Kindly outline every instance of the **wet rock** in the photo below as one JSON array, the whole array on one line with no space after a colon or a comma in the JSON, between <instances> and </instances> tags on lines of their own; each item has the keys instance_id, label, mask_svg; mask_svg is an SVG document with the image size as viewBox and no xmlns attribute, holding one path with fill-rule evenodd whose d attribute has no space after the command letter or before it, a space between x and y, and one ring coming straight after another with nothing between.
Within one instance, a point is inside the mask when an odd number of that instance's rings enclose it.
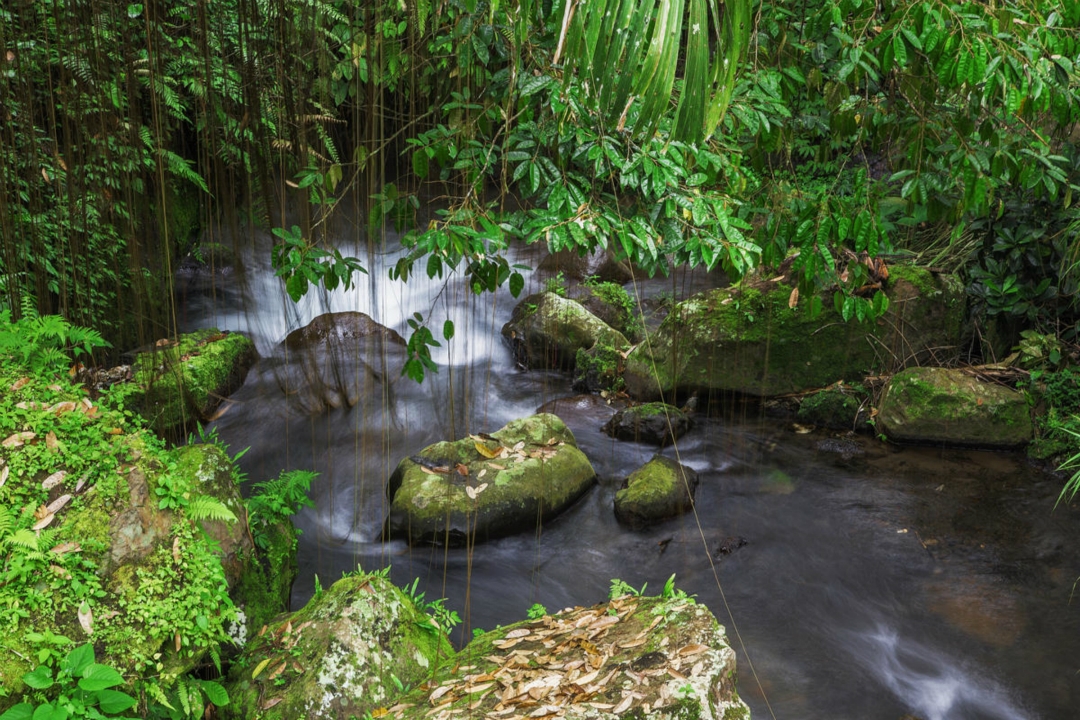
<instances>
[{"instance_id":1,"label":"wet rock","mask_svg":"<svg viewBox=\"0 0 1080 720\"><path fill-rule=\"evenodd\" d=\"M667 404L654 402L633 406L620 410L603 426L602 430L609 435L619 439L658 445L662 446L670 444L686 433L693 426L690 415L675 407Z\"/></svg>"},{"instance_id":2,"label":"wet rock","mask_svg":"<svg viewBox=\"0 0 1080 720\"><path fill-rule=\"evenodd\" d=\"M796 417L800 423L807 423L822 427L841 430L869 429L868 422L870 415L870 395L861 385L855 384L839 383L830 387L802 398L799 403Z\"/></svg>"},{"instance_id":3,"label":"wet rock","mask_svg":"<svg viewBox=\"0 0 1080 720\"><path fill-rule=\"evenodd\" d=\"M648 718L652 720L749 720L751 714L735 689L735 654L716 619L706 607L684 597L665 598L625 596L590 608L575 608L487 631L470 643L451 662L442 666L428 687L417 689L399 700L413 706L402 711L401 718L421 718L437 702L449 717L493 718L505 709L509 716L522 717L548 709L546 717L560 716L572 720L614 720L618 718ZM485 678L495 673L507 684L487 685Z\"/></svg>"},{"instance_id":4,"label":"wet rock","mask_svg":"<svg viewBox=\"0 0 1080 720\"><path fill-rule=\"evenodd\" d=\"M815 443L815 449L821 452L829 453L837 455L845 461L865 454L865 450L857 440L850 438L835 437L820 440Z\"/></svg>"},{"instance_id":5,"label":"wet rock","mask_svg":"<svg viewBox=\"0 0 1080 720\"><path fill-rule=\"evenodd\" d=\"M367 339L383 340L401 346L406 344L404 339L395 331L380 324L365 313L353 311L327 313L319 316L303 327L292 331L286 336L285 346L292 350L300 350L324 347L329 344L338 344L346 341L355 342Z\"/></svg>"},{"instance_id":6,"label":"wet rock","mask_svg":"<svg viewBox=\"0 0 1080 720\"><path fill-rule=\"evenodd\" d=\"M889 311L878 324L844 322L833 306L831 291L822 296L823 312L811 319L805 298L796 308L789 307L792 288L777 280L699 293L674 307L648 345L640 345L628 355L624 377L630 396L650 400L677 390L699 388L764 396L795 393L865 376L868 372L891 367L899 358L905 364L916 364L933 350L940 361L944 352L959 345L965 298L962 282L950 276L936 274L924 268L894 266L885 290L891 302Z\"/></svg>"},{"instance_id":7,"label":"wet rock","mask_svg":"<svg viewBox=\"0 0 1080 720\"><path fill-rule=\"evenodd\" d=\"M1032 438L1032 425L1025 396L1015 390L993 383L985 383L961 370L929 367L908 369L893 376L884 389L877 419L878 426L895 442L974 446L990 448L1013 448L1027 443Z\"/></svg>"},{"instance_id":8,"label":"wet rock","mask_svg":"<svg viewBox=\"0 0 1080 720\"><path fill-rule=\"evenodd\" d=\"M529 296L520 302L513 312L511 319L502 329L502 334L510 344L519 363L526 368L570 369L574 367L579 350L586 350L601 345L624 351L630 347L626 338L576 302L549 292Z\"/></svg>"},{"instance_id":9,"label":"wet rock","mask_svg":"<svg viewBox=\"0 0 1080 720\"><path fill-rule=\"evenodd\" d=\"M215 276L228 277L243 269L236 251L220 243L212 242L206 242L200 244L181 259L176 271L177 275L182 278L211 278Z\"/></svg>"},{"instance_id":10,"label":"wet rock","mask_svg":"<svg viewBox=\"0 0 1080 720\"><path fill-rule=\"evenodd\" d=\"M740 536L729 536L720 541L714 552L715 557L720 558L728 556L740 549L748 544L746 539Z\"/></svg>"},{"instance_id":11,"label":"wet rock","mask_svg":"<svg viewBox=\"0 0 1080 720\"><path fill-rule=\"evenodd\" d=\"M388 493L392 500L388 523L389 534L416 543L463 545L471 538L480 541L535 529L538 518L543 522L565 510L595 482L595 473L586 456L578 449L573 435L560 418L549 414L540 414L511 422L492 435L468 437L454 442L439 442L400 462L388 482Z\"/></svg>"},{"instance_id":12,"label":"wet rock","mask_svg":"<svg viewBox=\"0 0 1080 720\"><path fill-rule=\"evenodd\" d=\"M133 395L133 404L154 429L164 435L181 435L197 421L208 421L223 399L240 387L257 357L253 341L241 334L209 328L182 335L177 340L159 340L153 348L138 353L132 367L133 380L140 388Z\"/></svg>"},{"instance_id":13,"label":"wet rock","mask_svg":"<svg viewBox=\"0 0 1080 720\"><path fill-rule=\"evenodd\" d=\"M611 282L619 285L623 285L633 280L633 273L628 262L616 260L610 252L598 248L590 254L581 254L573 250L563 250L550 254L540 262L537 268L537 273L555 276L561 272L564 278L579 282L591 277L603 282Z\"/></svg>"},{"instance_id":14,"label":"wet rock","mask_svg":"<svg viewBox=\"0 0 1080 720\"><path fill-rule=\"evenodd\" d=\"M629 476L624 487L616 493L614 501L615 513L620 521L634 528L639 528L662 520L680 515L690 509L698 484L698 477L695 471L667 457L657 456Z\"/></svg>"},{"instance_id":15,"label":"wet rock","mask_svg":"<svg viewBox=\"0 0 1080 720\"><path fill-rule=\"evenodd\" d=\"M578 285L570 289L567 294L567 298L577 302L594 315L614 329L620 332L631 342L636 342L640 336L642 325L635 315L635 309L633 301L622 286L611 282L603 282Z\"/></svg>"},{"instance_id":16,"label":"wet rock","mask_svg":"<svg viewBox=\"0 0 1080 720\"><path fill-rule=\"evenodd\" d=\"M302 718L357 718L392 704L398 688L416 686L428 679L454 653L444 633L404 593L381 576L360 574L344 577L297 612L268 626L266 632L250 641L239 661L234 662L227 686L230 703L221 709L225 717L240 720L257 717L267 720Z\"/></svg>"}]
</instances>

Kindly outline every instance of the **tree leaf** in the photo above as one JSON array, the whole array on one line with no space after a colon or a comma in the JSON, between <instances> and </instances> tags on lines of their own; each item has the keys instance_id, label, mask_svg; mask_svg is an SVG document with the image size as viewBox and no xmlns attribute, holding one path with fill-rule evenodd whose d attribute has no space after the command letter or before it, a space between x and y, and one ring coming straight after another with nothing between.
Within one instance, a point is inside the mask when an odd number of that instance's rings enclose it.
<instances>
[{"instance_id":1,"label":"tree leaf","mask_svg":"<svg viewBox=\"0 0 1080 720\"><path fill-rule=\"evenodd\" d=\"M223 686L213 681L204 680L199 682L199 686L207 698L213 705L219 706L226 706L229 702L229 698L227 692Z\"/></svg>"},{"instance_id":2,"label":"tree leaf","mask_svg":"<svg viewBox=\"0 0 1080 720\"><path fill-rule=\"evenodd\" d=\"M135 698L123 692L107 689L97 691L98 706L103 713L110 715L120 713L130 708L136 704Z\"/></svg>"},{"instance_id":3,"label":"tree leaf","mask_svg":"<svg viewBox=\"0 0 1080 720\"><path fill-rule=\"evenodd\" d=\"M23 682L28 686L35 689L45 689L51 687L54 682L51 671L43 665L40 665L31 672L27 673L23 677Z\"/></svg>"}]
</instances>

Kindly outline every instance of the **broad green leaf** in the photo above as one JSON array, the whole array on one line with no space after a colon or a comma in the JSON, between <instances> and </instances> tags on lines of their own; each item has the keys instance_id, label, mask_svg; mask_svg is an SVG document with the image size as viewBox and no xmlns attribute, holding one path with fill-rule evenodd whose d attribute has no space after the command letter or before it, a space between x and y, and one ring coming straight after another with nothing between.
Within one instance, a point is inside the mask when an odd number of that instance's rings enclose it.
<instances>
[{"instance_id":1,"label":"broad green leaf","mask_svg":"<svg viewBox=\"0 0 1080 720\"><path fill-rule=\"evenodd\" d=\"M98 706L103 713L110 715L121 713L135 705L137 701L134 697L122 692L108 689L104 689L97 692Z\"/></svg>"},{"instance_id":2,"label":"broad green leaf","mask_svg":"<svg viewBox=\"0 0 1080 720\"><path fill-rule=\"evenodd\" d=\"M454 323L448 319L444 321L443 330L443 336L445 340L450 341L454 336L455 332L455 328Z\"/></svg>"},{"instance_id":3,"label":"broad green leaf","mask_svg":"<svg viewBox=\"0 0 1080 720\"><path fill-rule=\"evenodd\" d=\"M91 692L113 687L123 683L123 679L117 670L106 665L94 663L88 666L83 672L82 678L79 680L78 685L81 689Z\"/></svg>"},{"instance_id":4,"label":"broad green leaf","mask_svg":"<svg viewBox=\"0 0 1080 720\"><path fill-rule=\"evenodd\" d=\"M69 713L65 708L50 703L38 706L34 711L32 718L34 720L67 720Z\"/></svg>"},{"instance_id":5,"label":"broad green leaf","mask_svg":"<svg viewBox=\"0 0 1080 720\"><path fill-rule=\"evenodd\" d=\"M46 666L40 665L30 672L23 675L23 682L28 686L35 689L45 689L51 687L54 682L52 672Z\"/></svg>"},{"instance_id":6,"label":"broad green leaf","mask_svg":"<svg viewBox=\"0 0 1080 720\"><path fill-rule=\"evenodd\" d=\"M85 669L95 661L93 646L88 643L74 649L65 657L60 666L62 670L74 677L80 677Z\"/></svg>"},{"instance_id":7,"label":"broad green leaf","mask_svg":"<svg viewBox=\"0 0 1080 720\"><path fill-rule=\"evenodd\" d=\"M33 706L29 703L20 703L10 708L2 714L0 714L0 720L31 720L33 713Z\"/></svg>"},{"instance_id":8,"label":"broad green leaf","mask_svg":"<svg viewBox=\"0 0 1080 720\"><path fill-rule=\"evenodd\" d=\"M229 704L229 698L227 693L223 686L213 681L203 680L198 683L200 688L208 700L214 705L221 707Z\"/></svg>"},{"instance_id":9,"label":"broad green leaf","mask_svg":"<svg viewBox=\"0 0 1080 720\"><path fill-rule=\"evenodd\" d=\"M903 37L899 33L894 35L892 43L894 60L897 66L901 68L905 67L907 62L907 56L906 49Z\"/></svg>"}]
</instances>

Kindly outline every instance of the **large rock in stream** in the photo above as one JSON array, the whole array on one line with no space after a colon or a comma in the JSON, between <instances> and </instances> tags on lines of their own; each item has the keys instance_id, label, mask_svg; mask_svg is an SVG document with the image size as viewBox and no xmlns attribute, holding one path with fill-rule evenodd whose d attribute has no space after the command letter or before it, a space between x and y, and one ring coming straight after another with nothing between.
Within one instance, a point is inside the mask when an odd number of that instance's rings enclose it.
<instances>
[{"instance_id":1,"label":"large rock in stream","mask_svg":"<svg viewBox=\"0 0 1080 720\"><path fill-rule=\"evenodd\" d=\"M510 321L503 326L502 333L510 344L519 363L528 368L573 369L579 351L588 351L595 347L606 347L624 351L630 347L625 336L594 315L579 303L551 292L545 292L526 297L515 307Z\"/></svg>"},{"instance_id":2,"label":"large rock in stream","mask_svg":"<svg viewBox=\"0 0 1080 720\"><path fill-rule=\"evenodd\" d=\"M760 396L774 396L822 387L841 379L857 379L875 371L914 364L932 354L939 361L954 353L959 344L964 308L963 284L956 278L918 267L892 266L886 289L891 308L876 324L846 322L834 308L831 293L822 294L823 310L817 318L811 318L804 300L799 307L789 307L792 288L779 280L700 293L677 305L650 340L634 349L626 359L624 378L630 395L650 400L680 390L702 389Z\"/></svg>"},{"instance_id":3,"label":"large rock in stream","mask_svg":"<svg viewBox=\"0 0 1080 720\"><path fill-rule=\"evenodd\" d=\"M400 687L415 686L424 681L454 654L444 632L399 589L380 575L348 575L317 596L301 610L271 624L249 643L240 659L232 665L227 688L231 702L223 708L226 718L280 720L333 718L339 720L362 717L390 704Z\"/></svg>"},{"instance_id":4,"label":"large rock in stream","mask_svg":"<svg viewBox=\"0 0 1080 720\"><path fill-rule=\"evenodd\" d=\"M707 608L676 592L671 598L625 596L590 608L575 607L558 613L497 628L474 639L426 685L401 698L387 713L393 719L414 719L559 717L574 720L614 720L621 718L660 720L748 720L751 714L735 689L735 654L715 618Z\"/></svg>"},{"instance_id":5,"label":"large rock in stream","mask_svg":"<svg viewBox=\"0 0 1080 720\"><path fill-rule=\"evenodd\" d=\"M432 444L416 455L403 459L389 479L388 492L392 500L387 527L392 537L406 538L410 543L464 544L471 538L480 541L534 529L538 520L546 521L566 509L586 491L595 480L595 473L587 457L578 449L573 434L558 416L542 413L514 421L489 436L472 436L453 442Z\"/></svg>"},{"instance_id":6,"label":"large rock in stream","mask_svg":"<svg viewBox=\"0 0 1080 720\"><path fill-rule=\"evenodd\" d=\"M909 443L976 446L990 448L1013 448L1030 442L1033 431L1028 405L1024 396L1019 392L995 383L982 381L963 370L927 367L909 369L894 375L884 389L876 422L891 440Z\"/></svg>"},{"instance_id":7,"label":"large rock in stream","mask_svg":"<svg viewBox=\"0 0 1080 720\"><path fill-rule=\"evenodd\" d=\"M625 486L616 493L614 504L616 518L633 528L641 528L653 523L679 515L691 509L699 480L696 471L670 458L662 456L656 456L628 477Z\"/></svg>"}]
</instances>

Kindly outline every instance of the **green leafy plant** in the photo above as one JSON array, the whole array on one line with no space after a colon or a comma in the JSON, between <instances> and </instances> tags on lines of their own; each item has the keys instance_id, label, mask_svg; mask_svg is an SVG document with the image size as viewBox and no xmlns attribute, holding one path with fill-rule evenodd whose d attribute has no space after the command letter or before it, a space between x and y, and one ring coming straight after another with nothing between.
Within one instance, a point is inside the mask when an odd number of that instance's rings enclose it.
<instances>
[{"instance_id":1,"label":"green leafy plant","mask_svg":"<svg viewBox=\"0 0 1080 720\"><path fill-rule=\"evenodd\" d=\"M88 356L96 349L109 346L96 330L73 325L59 315L38 315L31 297L24 297L20 320L13 321L10 309L0 309L0 357L14 358L30 372L35 374L60 373L73 358Z\"/></svg>"},{"instance_id":2,"label":"green leafy plant","mask_svg":"<svg viewBox=\"0 0 1080 720\"><path fill-rule=\"evenodd\" d=\"M628 595L637 596L642 596L647 588L647 582L640 589L636 589L621 579L612 579L609 591L609 598L614 599Z\"/></svg>"},{"instance_id":3,"label":"green leafy plant","mask_svg":"<svg viewBox=\"0 0 1080 720\"><path fill-rule=\"evenodd\" d=\"M72 649L53 667L42 664L23 676L23 681L30 690L33 701L16 704L0 716L0 720L33 720L79 718L126 717L122 714L134 707L137 701L130 694L112 689L125 683L124 679L115 668L95 662L94 648L90 643Z\"/></svg>"},{"instance_id":4,"label":"green leafy plant","mask_svg":"<svg viewBox=\"0 0 1080 720\"><path fill-rule=\"evenodd\" d=\"M308 495L312 483L318 477L318 473L304 470L281 471L278 477L272 480L256 483L253 487L254 492L246 501L248 512L248 522L256 547L264 551L270 550L272 545L270 531L272 527L287 520L302 508L314 506Z\"/></svg>"},{"instance_id":5,"label":"green leafy plant","mask_svg":"<svg viewBox=\"0 0 1080 720\"><path fill-rule=\"evenodd\" d=\"M404 586L403 590L415 607L427 616L423 622L418 622L419 626L426 631L434 633L449 633L451 629L462 622L457 612L446 607L444 597L434 601L425 601L425 591L418 591L419 578L415 578L412 584Z\"/></svg>"},{"instance_id":6,"label":"green leafy plant","mask_svg":"<svg viewBox=\"0 0 1080 720\"><path fill-rule=\"evenodd\" d=\"M547 615L548 612L545 606L539 603L535 603L527 610L527 617L531 619L539 619Z\"/></svg>"}]
</instances>

